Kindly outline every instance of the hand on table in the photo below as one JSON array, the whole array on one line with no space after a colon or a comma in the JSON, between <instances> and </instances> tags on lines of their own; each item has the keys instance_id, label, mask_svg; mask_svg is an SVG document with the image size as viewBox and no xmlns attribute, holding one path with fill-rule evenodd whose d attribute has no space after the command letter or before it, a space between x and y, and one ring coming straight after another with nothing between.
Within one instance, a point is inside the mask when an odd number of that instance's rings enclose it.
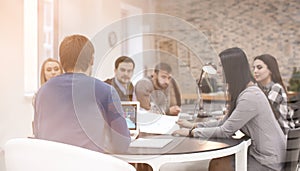
<instances>
[{"instance_id":1,"label":"hand on table","mask_svg":"<svg viewBox=\"0 0 300 171\"><path fill-rule=\"evenodd\" d=\"M169 114L172 115L178 115L180 113L181 109L180 107L176 105L177 106L171 106L169 109Z\"/></svg>"},{"instance_id":2,"label":"hand on table","mask_svg":"<svg viewBox=\"0 0 300 171\"><path fill-rule=\"evenodd\" d=\"M196 127L195 123L190 122L185 119L178 119L180 120L176 121L176 125L177 124L181 127L185 128L189 128L190 129Z\"/></svg>"},{"instance_id":3,"label":"hand on table","mask_svg":"<svg viewBox=\"0 0 300 171\"><path fill-rule=\"evenodd\" d=\"M178 130L177 130L172 133L173 136L188 136L189 134L189 132L190 130L186 128L182 128Z\"/></svg>"}]
</instances>

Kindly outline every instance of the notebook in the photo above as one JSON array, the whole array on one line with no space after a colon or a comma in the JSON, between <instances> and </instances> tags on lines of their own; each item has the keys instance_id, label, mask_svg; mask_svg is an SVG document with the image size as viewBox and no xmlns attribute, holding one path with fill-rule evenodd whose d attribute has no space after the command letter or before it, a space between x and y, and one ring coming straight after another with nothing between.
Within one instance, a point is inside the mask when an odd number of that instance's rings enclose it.
<instances>
[{"instance_id":1,"label":"notebook","mask_svg":"<svg viewBox=\"0 0 300 171\"><path fill-rule=\"evenodd\" d=\"M123 107L124 114L126 121L128 127L130 132L131 138L132 141L136 139L139 134L139 127L137 123L137 117L140 106L140 103L137 101L121 101L122 109Z\"/></svg>"}]
</instances>

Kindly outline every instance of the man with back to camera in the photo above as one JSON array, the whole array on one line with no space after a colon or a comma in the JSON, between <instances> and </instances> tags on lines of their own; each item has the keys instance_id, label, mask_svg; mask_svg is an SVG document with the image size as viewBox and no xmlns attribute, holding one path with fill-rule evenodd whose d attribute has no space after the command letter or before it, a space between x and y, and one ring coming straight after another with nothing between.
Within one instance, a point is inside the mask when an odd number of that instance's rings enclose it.
<instances>
[{"instance_id":1,"label":"man with back to camera","mask_svg":"<svg viewBox=\"0 0 300 171\"><path fill-rule=\"evenodd\" d=\"M130 134L124 118L120 101L117 93L113 87L97 79L90 76L92 69L94 57L94 48L89 39L81 35L72 35L65 38L60 44L59 53L61 63L65 73L50 80L40 88L36 97L34 122L35 138L60 142L77 146L100 152L117 153L123 152L127 150L130 143Z\"/></svg>"},{"instance_id":2,"label":"man with back to camera","mask_svg":"<svg viewBox=\"0 0 300 171\"><path fill-rule=\"evenodd\" d=\"M170 115L178 115L181 110L180 108L181 102L180 92L177 84L173 78L171 73L172 71L171 67L165 63L160 63L155 66L154 73L149 77L144 78L138 81L135 86L136 99L140 102L140 106L146 110L153 111L153 107L154 108L158 109L158 113Z\"/></svg>"},{"instance_id":3,"label":"man with back to camera","mask_svg":"<svg viewBox=\"0 0 300 171\"><path fill-rule=\"evenodd\" d=\"M115 62L115 70L114 68L115 77L105 80L105 82L111 85L115 88L118 93L121 100L122 101L133 101L134 87L131 81L131 80L135 66L135 65L134 61L130 58L126 56L120 56Z\"/></svg>"}]
</instances>

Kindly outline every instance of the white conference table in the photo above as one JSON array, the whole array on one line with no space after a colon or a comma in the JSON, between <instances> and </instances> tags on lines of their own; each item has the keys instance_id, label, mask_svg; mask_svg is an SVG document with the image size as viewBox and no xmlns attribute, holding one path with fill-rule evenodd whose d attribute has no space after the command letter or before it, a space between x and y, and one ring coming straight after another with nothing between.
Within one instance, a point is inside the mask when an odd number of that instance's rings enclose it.
<instances>
[{"instance_id":1,"label":"white conference table","mask_svg":"<svg viewBox=\"0 0 300 171\"><path fill-rule=\"evenodd\" d=\"M126 153L122 154L114 155L117 157L130 163L146 163L150 165L154 171L158 171L163 164L175 162L183 162L204 160L222 157L230 155L235 154L235 164L236 170L241 171L247 171L247 154L248 148L251 143L251 139L247 138L239 139L210 139L206 140L197 138L181 137L176 137L169 135L154 135L142 133L139 137L148 138L175 138L172 142L161 148L130 147Z\"/></svg>"}]
</instances>

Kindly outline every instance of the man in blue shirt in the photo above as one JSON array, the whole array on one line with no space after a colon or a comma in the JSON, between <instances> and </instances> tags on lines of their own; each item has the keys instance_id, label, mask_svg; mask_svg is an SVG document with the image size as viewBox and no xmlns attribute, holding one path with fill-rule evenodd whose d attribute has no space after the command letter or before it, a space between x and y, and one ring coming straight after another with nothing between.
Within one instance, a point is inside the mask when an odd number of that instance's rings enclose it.
<instances>
[{"instance_id":1,"label":"man in blue shirt","mask_svg":"<svg viewBox=\"0 0 300 171\"><path fill-rule=\"evenodd\" d=\"M113 87L101 81L90 76L92 69L94 57L94 48L89 39L81 35L73 35L65 38L62 42L59 49L60 60L65 73L50 80L40 88L36 97L34 123L34 132L36 138L60 142L77 146L100 152L115 153L121 153L127 150L130 143L130 134L125 119L122 114L123 112L118 94Z\"/></svg>"}]
</instances>

